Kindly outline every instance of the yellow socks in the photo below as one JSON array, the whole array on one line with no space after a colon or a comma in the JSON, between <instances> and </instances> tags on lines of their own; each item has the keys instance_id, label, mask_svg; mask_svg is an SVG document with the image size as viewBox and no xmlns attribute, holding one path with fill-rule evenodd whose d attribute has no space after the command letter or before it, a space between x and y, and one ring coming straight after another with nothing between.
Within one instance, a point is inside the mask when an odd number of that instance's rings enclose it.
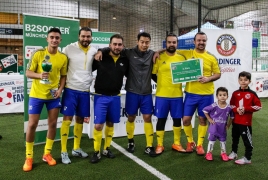
<instances>
[{"instance_id":1,"label":"yellow socks","mask_svg":"<svg viewBox=\"0 0 268 180\"><path fill-rule=\"evenodd\" d=\"M51 153L49 152L51 152L54 141L55 140L53 140L46 138L46 144L44 150L44 155L49 154Z\"/></svg>"},{"instance_id":2,"label":"yellow socks","mask_svg":"<svg viewBox=\"0 0 268 180\"><path fill-rule=\"evenodd\" d=\"M26 158L33 158L33 148L34 142L26 142Z\"/></svg>"},{"instance_id":3,"label":"yellow socks","mask_svg":"<svg viewBox=\"0 0 268 180\"><path fill-rule=\"evenodd\" d=\"M107 147L109 148L111 144L112 139L114 132L114 127L110 127L106 125L105 130L105 140L104 147L105 151Z\"/></svg>"},{"instance_id":4,"label":"yellow socks","mask_svg":"<svg viewBox=\"0 0 268 180\"><path fill-rule=\"evenodd\" d=\"M163 146L164 132L166 131L156 131L157 139L157 143L159 146Z\"/></svg>"},{"instance_id":5,"label":"yellow socks","mask_svg":"<svg viewBox=\"0 0 268 180\"><path fill-rule=\"evenodd\" d=\"M80 148L81 136L82 136L83 124L81 124L75 123L73 131L74 135L74 145L73 149L76 150Z\"/></svg>"},{"instance_id":6,"label":"yellow socks","mask_svg":"<svg viewBox=\"0 0 268 180\"><path fill-rule=\"evenodd\" d=\"M205 138L208 126L209 125L201 126L203 125L199 125L198 128L198 139L197 146L202 145L204 141L204 137Z\"/></svg>"},{"instance_id":7,"label":"yellow socks","mask_svg":"<svg viewBox=\"0 0 268 180\"><path fill-rule=\"evenodd\" d=\"M97 131L94 127L93 134L94 146L94 150L95 152L100 151L101 142L102 138L102 131Z\"/></svg>"},{"instance_id":8,"label":"yellow socks","mask_svg":"<svg viewBox=\"0 0 268 180\"><path fill-rule=\"evenodd\" d=\"M148 147L152 147L153 143L153 134L154 134L153 130L153 126L151 122L147 123L148 122L144 122L144 129L146 138L147 146Z\"/></svg>"},{"instance_id":9,"label":"yellow socks","mask_svg":"<svg viewBox=\"0 0 268 180\"><path fill-rule=\"evenodd\" d=\"M181 145L180 141L181 135L181 126L179 127L175 127L173 126L174 140L174 144L179 145Z\"/></svg>"},{"instance_id":10,"label":"yellow socks","mask_svg":"<svg viewBox=\"0 0 268 180\"><path fill-rule=\"evenodd\" d=\"M129 122L127 119L126 126L126 130L128 139L133 139L134 135L135 126L135 122Z\"/></svg>"},{"instance_id":11,"label":"yellow socks","mask_svg":"<svg viewBox=\"0 0 268 180\"><path fill-rule=\"evenodd\" d=\"M72 121L67 120L63 120L62 125L60 130L61 136L61 152L67 152L67 141L69 133L69 129L71 122Z\"/></svg>"},{"instance_id":12,"label":"yellow socks","mask_svg":"<svg viewBox=\"0 0 268 180\"><path fill-rule=\"evenodd\" d=\"M184 129L185 135L186 133L187 141L189 142L193 142L192 126L191 124L190 124L189 126L185 126L183 127Z\"/></svg>"}]
</instances>

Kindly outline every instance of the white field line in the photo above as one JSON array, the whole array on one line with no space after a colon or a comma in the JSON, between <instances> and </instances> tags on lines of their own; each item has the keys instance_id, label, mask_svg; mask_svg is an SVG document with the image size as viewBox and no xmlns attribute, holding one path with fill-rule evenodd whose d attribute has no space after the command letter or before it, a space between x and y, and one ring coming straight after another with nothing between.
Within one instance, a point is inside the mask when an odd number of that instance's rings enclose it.
<instances>
[{"instance_id":1,"label":"white field line","mask_svg":"<svg viewBox=\"0 0 268 180\"><path fill-rule=\"evenodd\" d=\"M152 174L156 176L158 178L162 180L171 180L170 178L163 174L153 167L143 161L137 157L132 154L128 152L123 148L114 142L112 141L111 145L122 153L126 156L134 161L148 171Z\"/></svg>"}]
</instances>

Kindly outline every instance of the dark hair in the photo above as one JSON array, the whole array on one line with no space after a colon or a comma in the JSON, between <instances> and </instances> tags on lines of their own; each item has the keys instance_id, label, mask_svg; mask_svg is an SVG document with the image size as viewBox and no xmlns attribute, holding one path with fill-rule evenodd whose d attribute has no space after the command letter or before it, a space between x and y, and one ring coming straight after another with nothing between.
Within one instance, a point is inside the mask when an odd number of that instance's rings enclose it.
<instances>
[{"instance_id":1,"label":"dark hair","mask_svg":"<svg viewBox=\"0 0 268 180\"><path fill-rule=\"evenodd\" d=\"M92 36L92 32L91 28L87 27L82 27L79 31L79 36L81 33L81 31L90 31Z\"/></svg>"},{"instance_id":2,"label":"dark hair","mask_svg":"<svg viewBox=\"0 0 268 180\"><path fill-rule=\"evenodd\" d=\"M227 88L223 87L219 87L216 91L216 97L220 91L222 92L226 92L228 96L228 92Z\"/></svg>"},{"instance_id":3,"label":"dark hair","mask_svg":"<svg viewBox=\"0 0 268 180\"><path fill-rule=\"evenodd\" d=\"M110 43L111 43L113 38L122 39L123 42L123 37L119 34L115 34L111 36L110 39Z\"/></svg>"},{"instance_id":4,"label":"dark hair","mask_svg":"<svg viewBox=\"0 0 268 180\"><path fill-rule=\"evenodd\" d=\"M208 36L203 32L201 31L197 33L196 34L194 37L194 42L195 40L197 35L204 35Z\"/></svg>"},{"instance_id":5,"label":"dark hair","mask_svg":"<svg viewBox=\"0 0 268 180\"><path fill-rule=\"evenodd\" d=\"M167 43L167 38L170 37L176 37L177 38L177 42L178 42L178 38L177 35L171 32L172 33L169 33L166 37L166 41Z\"/></svg>"},{"instance_id":6,"label":"dark hair","mask_svg":"<svg viewBox=\"0 0 268 180\"><path fill-rule=\"evenodd\" d=\"M247 79L251 81L251 73L245 71L241 71L243 72L240 72L238 78L242 77L246 77Z\"/></svg>"},{"instance_id":7,"label":"dark hair","mask_svg":"<svg viewBox=\"0 0 268 180\"><path fill-rule=\"evenodd\" d=\"M145 32L140 32L137 36L137 40L139 41L141 36L146 37L148 37L151 41L151 37L149 33Z\"/></svg>"},{"instance_id":8,"label":"dark hair","mask_svg":"<svg viewBox=\"0 0 268 180\"><path fill-rule=\"evenodd\" d=\"M60 34L61 36L61 32L59 28L56 28L54 27L50 29L47 34L52 33L50 32L55 32Z\"/></svg>"}]
</instances>

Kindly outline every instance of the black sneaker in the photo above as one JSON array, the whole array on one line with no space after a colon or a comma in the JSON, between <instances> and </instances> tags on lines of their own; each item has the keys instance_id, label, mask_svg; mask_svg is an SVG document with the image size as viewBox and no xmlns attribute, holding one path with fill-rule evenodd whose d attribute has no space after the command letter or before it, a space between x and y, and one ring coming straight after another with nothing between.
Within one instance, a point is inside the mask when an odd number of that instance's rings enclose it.
<instances>
[{"instance_id":1,"label":"black sneaker","mask_svg":"<svg viewBox=\"0 0 268 180\"><path fill-rule=\"evenodd\" d=\"M95 163L99 162L99 161L101 158L100 152L98 151L96 152L94 152L94 153L90 160L91 163Z\"/></svg>"},{"instance_id":2,"label":"black sneaker","mask_svg":"<svg viewBox=\"0 0 268 180\"><path fill-rule=\"evenodd\" d=\"M126 150L131 153L134 153L135 145L135 144L133 139L129 139L128 146Z\"/></svg>"},{"instance_id":3,"label":"black sneaker","mask_svg":"<svg viewBox=\"0 0 268 180\"><path fill-rule=\"evenodd\" d=\"M106 150L105 151L104 149L102 154L108 158L115 158L115 156L107 146Z\"/></svg>"},{"instance_id":4,"label":"black sneaker","mask_svg":"<svg viewBox=\"0 0 268 180\"><path fill-rule=\"evenodd\" d=\"M144 153L145 153L152 157L156 157L157 155L155 152L154 147L146 147Z\"/></svg>"}]
</instances>

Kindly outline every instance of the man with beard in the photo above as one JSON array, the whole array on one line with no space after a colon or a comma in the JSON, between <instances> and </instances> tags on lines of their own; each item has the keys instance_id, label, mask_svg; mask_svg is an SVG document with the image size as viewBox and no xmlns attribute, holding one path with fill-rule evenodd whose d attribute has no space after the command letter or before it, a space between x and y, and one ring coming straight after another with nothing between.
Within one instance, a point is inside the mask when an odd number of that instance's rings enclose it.
<instances>
[{"instance_id":1,"label":"man with beard","mask_svg":"<svg viewBox=\"0 0 268 180\"><path fill-rule=\"evenodd\" d=\"M72 155L85 158L89 155L80 148L80 143L82 134L84 117L90 117L90 86L93 79L92 76L92 65L94 56L97 51L94 47L90 46L92 39L92 31L89 27L84 27L79 30L78 42L72 43L66 46L63 51L67 56L69 60L67 78L66 84L63 95L62 100L62 104L61 113L64 115L60 133L61 133L61 153L62 163L66 164L70 164L71 162L68 156L67 147L67 141L69 132L69 128L72 121L74 114L75 116L75 122L73 131L74 135L74 144L72 152Z\"/></svg>"},{"instance_id":2,"label":"man with beard","mask_svg":"<svg viewBox=\"0 0 268 180\"><path fill-rule=\"evenodd\" d=\"M109 45L110 51L103 54L102 61L94 60L93 65L93 70L97 69L97 74L95 84L94 107L94 128L93 132L94 146L94 153L90 161L92 163L98 163L101 157L100 152L102 136L102 130L105 122L106 122L105 131L105 136L104 149L102 154L108 158L113 158L116 156L111 152L110 147L111 143L114 132L114 123L120 123L120 114L121 106L120 93L123 82L123 77L127 74L128 66L129 62L127 57L121 54L123 47L123 38L120 34L116 34L111 36Z\"/></svg>"},{"instance_id":3,"label":"man with beard","mask_svg":"<svg viewBox=\"0 0 268 180\"><path fill-rule=\"evenodd\" d=\"M183 119L183 128L187 137L188 142L187 145L186 152L191 153L196 146L196 151L198 155L204 155L205 153L202 145L203 145L204 140L207 130L207 123L206 118L202 110L207 106L208 106L214 102L214 96L213 98L214 90L214 85L213 81L218 80L221 76L221 74L217 59L217 58L206 50L207 37L204 32L198 32L194 38L195 49L185 50L178 50L176 51L186 57L186 59L194 59L198 58L203 60L203 76L199 77L196 81L188 82L186 83L185 92ZM198 132L198 139L197 148L193 138L191 120L197 108L198 112L198 117L199 121ZM159 56L158 52L154 56L154 60ZM159 51L162 52L163 50Z\"/></svg>"},{"instance_id":4,"label":"man with beard","mask_svg":"<svg viewBox=\"0 0 268 180\"><path fill-rule=\"evenodd\" d=\"M181 55L176 53L176 49L178 44L178 40L176 34L171 33L166 36L166 51L160 55L160 59L153 65L153 69L152 73L157 75L157 86L155 104L155 109L154 113L158 120L156 126L157 144L156 150L156 154L161 154L164 150L163 142L166 122L169 111L173 120L173 124L174 142L172 146L172 149L179 152L186 152L181 145L180 141L181 131L181 119L183 115L183 100L182 85L181 83L177 84L172 84L171 67L171 63L185 61L185 57Z\"/></svg>"}]
</instances>

